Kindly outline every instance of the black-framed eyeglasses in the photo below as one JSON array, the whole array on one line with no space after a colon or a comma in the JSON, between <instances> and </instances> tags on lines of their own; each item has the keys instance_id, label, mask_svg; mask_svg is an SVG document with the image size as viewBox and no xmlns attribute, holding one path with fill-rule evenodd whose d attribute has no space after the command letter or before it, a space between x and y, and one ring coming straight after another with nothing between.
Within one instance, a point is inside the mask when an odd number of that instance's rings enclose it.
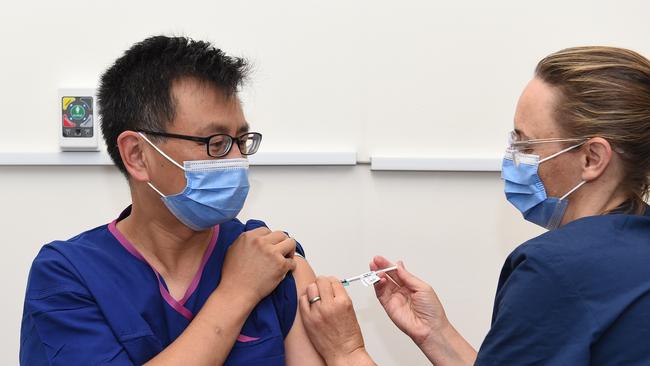
<instances>
[{"instance_id":1,"label":"black-framed eyeglasses","mask_svg":"<svg viewBox=\"0 0 650 366\"><path fill-rule=\"evenodd\" d=\"M136 131L151 135L164 137L181 139L204 143L209 156L218 158L226 156L230 151L234 142L236 142L242 155L248 156L256 153L261 142L262 134L255 132L250 132L242 134L236 137L233 137L227 134L216 134L204 137L184 135L162 132L143 130Z\"/></svg>"}]
</instances>

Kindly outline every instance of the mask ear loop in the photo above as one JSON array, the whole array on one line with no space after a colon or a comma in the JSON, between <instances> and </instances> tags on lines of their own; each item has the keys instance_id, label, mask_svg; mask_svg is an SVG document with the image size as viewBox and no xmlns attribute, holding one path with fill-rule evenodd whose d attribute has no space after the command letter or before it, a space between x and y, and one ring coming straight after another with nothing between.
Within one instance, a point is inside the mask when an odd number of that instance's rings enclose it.
<instances>
[{"instance_id":1,"label":"mask ear loop","mask_svg":"<svg viewBox=\"0 0 650 366\"><path fill-rule=\"evenodd\" d=\"M185 168L171 158L159 148L148 139L142 132L138 132L141 137L147 142L164 157L169 161L181 169L185 171Z\"/></svg>"},{"instance_id":2,"label":"mask ear loop","mask_svg":"<svg viewBox=\"0 0 650 366\"><path fill-rule=\"evenodd\" d=\"M563 153L571 150L581 146L587 142L588 141L584 141L580 143L569 147L549 156L539 161L540 164L545 161L547 161ZM561 201L568 197L571 194L578 189L588 181L583 181L577 185L559 199Z\"/></svg>"},{"instance_id":3,"label":"mask ear loop","mask_svg":"<svg viewBox=\"0 0 650 366\"><path fill-rule=\"evenodd\" d=\"M172 159L165 153L148 139L143 133L139 132L138 132L140 136L165 158L172 163L184 171L185 171L185 168L176 162ZM167 197L159 190L149 181L146 183L156 192L163 198Z\"/></svg>"},{"instance_id":4,"label":"mask ear loop","mask_svg":"<svg viewBox=\"0 0 650 366\"><path fill-rule=\"evenodd\" d=\"M563 200L573 193L575 191L588 182L584 180L582 181L572 189L560 198L560 200Z\"/></svg>"},{"instance_id":5,"label":"mask ear loop","mask_svg":"<svg viewBox=\"0 0 650 366\"><path fill-rule=\"evenodd\" d=\"M155 187L151 182L147 182L148 185L163 198L167 197Z\"/></svg>"},{"instance_id":6,"label":"mask ear loop","mask_svg":"<svg viewBox=\"0 0 650 366\"><path fill-rule=\"evenodd\" d=\"M587 142L585 141L584 141L580 143L569 147L562 150L547 157L543 159L539 160L539 164L540 164L551 159L556 157L564 153L581 146Z\"/></svg>"},{"instance_id":7,"label":"mask ear loop","mask_svg":"<svg viewBox=\"0 0 650 366\"><path fill-rule=\"evenodd\" d=\"M566 209L568 205L568 201L564 201L567 197L587 182L588 181L583 181L559 199L559 201L555 208L555 209L546 227L549 231L559 227L561 221L564 215Z\"/></svg>"}]
</instances>

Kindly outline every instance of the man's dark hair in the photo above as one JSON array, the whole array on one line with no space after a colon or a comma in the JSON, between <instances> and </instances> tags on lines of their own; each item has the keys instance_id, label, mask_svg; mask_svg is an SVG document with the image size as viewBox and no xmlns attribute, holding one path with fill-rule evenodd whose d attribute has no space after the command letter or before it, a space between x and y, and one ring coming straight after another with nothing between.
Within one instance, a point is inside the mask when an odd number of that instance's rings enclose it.
<instances>
[{"instance_id":1,"label":"man's dark hair","mask_svg":"<svg viewBox=\"0 0 650 366\"><path fill-rule=\"evenodd\" d=\"M142 130L164 131L166 126L174 120L176 107L171 92L173 82L185 77L193 77L216 87L228 97L234 96L246 78L248 66L244 59L230 56L207 42L197 41L184 37L153 36L135 44L129 49L102 75L98 94L99 112L101 116L102 130L109 154L118 168L128 177L128 174L119 154L117 139L122 132L128 130Z\"/></svg>"}]
</instances>

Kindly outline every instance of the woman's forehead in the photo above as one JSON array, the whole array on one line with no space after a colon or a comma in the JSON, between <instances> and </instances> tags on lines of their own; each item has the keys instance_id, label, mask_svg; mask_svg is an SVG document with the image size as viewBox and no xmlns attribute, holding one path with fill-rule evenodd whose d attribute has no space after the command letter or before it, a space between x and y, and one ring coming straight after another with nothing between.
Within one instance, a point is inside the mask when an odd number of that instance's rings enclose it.
<instances>
[{"instance_id":1,"label":"woman's forehead","mask_svg":"<svg viewBox=\"0 0 650 366\"><path fill-rule=\"evenodd\" d=\"M534 78L528 84L522 93L516 107L514 122L514 129L522 139L534 139L559 137L560 133L560 129L555 118L555 112L557 105L558 95L555 89L538 78Z\"/></svg>"}]
</instances>

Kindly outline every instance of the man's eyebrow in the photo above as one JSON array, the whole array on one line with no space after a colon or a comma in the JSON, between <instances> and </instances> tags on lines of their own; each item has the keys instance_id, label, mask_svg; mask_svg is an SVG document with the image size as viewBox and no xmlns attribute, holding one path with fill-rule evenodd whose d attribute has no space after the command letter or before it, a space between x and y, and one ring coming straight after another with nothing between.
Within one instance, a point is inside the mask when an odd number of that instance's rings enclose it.
<instances>
[{"instance_id":1,"label":"man's eyebrow","mask_svg":"<svg viewBox=\"0 0 650 366\"><path fill-rule=\"evenodd\" d=\"M248 123L245 123L245 124L239 127L237 131L237 135L249 132L250 128L250 127Z\"/></svg>"},{"instance_id":2,"label":"man's eyebrow","mask_svg":"<svg viewBox=\"0 0 650 366\"><path fill-rule=\"evenodd\" d=\"M216 122L211 122L204 127L198 130L197 134L201 136L206 136L211 135L217 133L226 133L228 132L228 128L224 124Z\"/></svg>"},{"instance_id":3,"label":"man's eyebrow","mask_svg":"<svg viewBox=\"0 0 650 366\"><path fill-rule=\"evenodd\" d=\"M197 133L200 136L206 136L216 134L229 134L230 130L226 123L214 122L210 122L204 127L198 130ZM246 123L237 129L237 133L243 133L248 132L250 126Z\"/></svg>"}]
</instances>

